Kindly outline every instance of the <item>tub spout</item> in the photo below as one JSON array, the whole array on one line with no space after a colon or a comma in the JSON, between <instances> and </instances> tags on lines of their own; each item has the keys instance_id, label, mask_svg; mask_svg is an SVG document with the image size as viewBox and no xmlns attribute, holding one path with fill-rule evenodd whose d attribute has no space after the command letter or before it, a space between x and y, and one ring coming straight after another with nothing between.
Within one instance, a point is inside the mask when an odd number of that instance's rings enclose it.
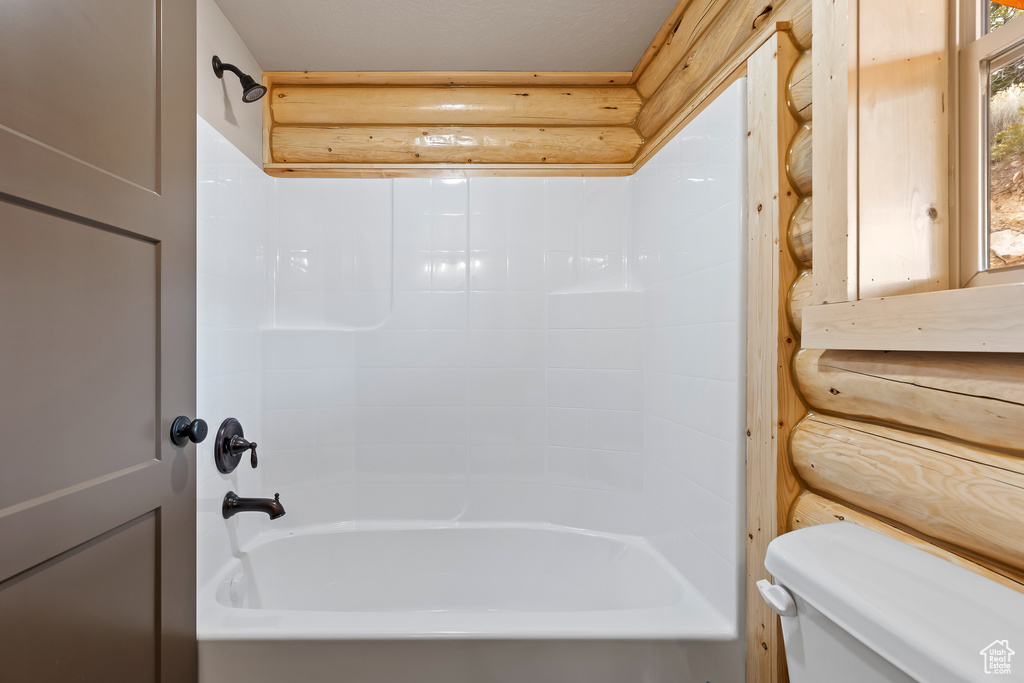
<instances>
[{"instance_id":1,"label":"tub spout","mask_svg":"<svg viewBox=\"0 0 1024 683\"><path fill-rule=\"evenodd\" d=\"M231 490L224 497L222 508L223 517L227 519L240 512L253 511L266 513L273 520L285 515L285 510L279 499L279 494L275 493L274 498L241 498Z\"/></svg>"}]
</instances>

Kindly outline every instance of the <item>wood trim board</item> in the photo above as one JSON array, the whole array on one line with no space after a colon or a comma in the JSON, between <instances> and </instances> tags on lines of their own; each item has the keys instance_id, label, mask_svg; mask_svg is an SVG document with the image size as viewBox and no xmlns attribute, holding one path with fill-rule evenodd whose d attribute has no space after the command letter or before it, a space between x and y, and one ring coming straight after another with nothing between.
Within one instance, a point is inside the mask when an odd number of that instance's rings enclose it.
<instances>
[{"instance_id":1,"label":"wood trim board","mask_svg":"<svg viewBox=\"0 0 1024 683\"><path fill-rule=\"evenodd\" d=\"M789 507L801 489L787 457L789 434L806 411L792 383L790 360L796 346L796 337L787 318L785 301L798 270L786 244L785 230L799 199L789 184L785 167L785 152L798 127L786 104L787 76L800 53L787 34L775 33L748 61L748 175L747 385L747 449L746 482L747 517L746 640L747 681L760 683L783 682L784 658L778 618L760 596L755 582L770 577L763 565L768 543L785 530Z\"/></svg>"},{"instance_id":2,"label":"wood trim board","mask_svg":"<svg viewBox=\"0 0 1024 683\"><path fill-rule=\"evenodd\" d=\"M1020 313L1024 308L1024 283L1009 284L923 293L805 307L803 314L803 338L807 348L838 349L937 351L1024 352L1024 318ZM820 259L815 258L815 274Z\"/></svg>"}]
</instances>

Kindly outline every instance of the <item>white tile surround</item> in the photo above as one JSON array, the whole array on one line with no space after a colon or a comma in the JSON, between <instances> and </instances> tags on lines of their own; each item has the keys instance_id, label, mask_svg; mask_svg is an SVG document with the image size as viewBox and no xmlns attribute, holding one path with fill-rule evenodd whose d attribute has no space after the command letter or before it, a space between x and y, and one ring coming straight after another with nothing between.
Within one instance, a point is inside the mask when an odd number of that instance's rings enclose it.
<instances>
[{"instance_id":1,"label":"white tile surround","mask_svg":"<svg viewBox=\"0 0 1024 683\"><path fill-rule=\"evenodd\" d=\"M243 465L230 478L215 472L210 438L199 449L199 579L201 584L243 536L266 528L368 519L538 521L647 536L729 619L739 619L743 560L743 445L745 94L742 81L731 87L632 178L504 178L461 180L276 180L266 176L203 121L199 120L199 410L214 432L224 416L236 416L260 446L260 469ZM226 523L219 516L220 499L229 488L247 496L280 494L288 515L271 523L261 515L239 515Z\"/></svg>"}]
</instances>

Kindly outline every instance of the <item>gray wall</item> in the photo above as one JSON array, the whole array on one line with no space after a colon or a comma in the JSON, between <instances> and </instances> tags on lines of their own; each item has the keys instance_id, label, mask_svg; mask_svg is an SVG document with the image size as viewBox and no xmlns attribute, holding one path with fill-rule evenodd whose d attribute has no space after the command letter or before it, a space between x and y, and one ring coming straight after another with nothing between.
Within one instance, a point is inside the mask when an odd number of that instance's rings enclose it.
<instances>
[{"instance_id":1,"label":"gray wall","mask_svg":"<svg viewBox=\"0 0 1024 683\"><path fill-rule=\"evenodd\" d=\"M262 168L262 103L244 104L241 100L241 89L237 77L227 72L223 79L216 79L211 66L212 56L216 54L225 62L234 64L260 82L262 70L214 0L197 0L197 113L251 160Z\"/></svg>"}]
</instances>

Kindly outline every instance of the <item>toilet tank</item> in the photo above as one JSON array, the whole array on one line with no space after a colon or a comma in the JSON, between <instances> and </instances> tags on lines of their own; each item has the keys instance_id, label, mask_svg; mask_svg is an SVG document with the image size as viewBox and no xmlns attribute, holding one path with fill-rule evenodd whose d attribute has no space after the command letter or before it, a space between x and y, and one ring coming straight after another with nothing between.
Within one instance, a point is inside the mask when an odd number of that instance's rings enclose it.
<instances>
[{"instance_id":1,"label":"toilet tank","mask_svg":"<svg viewBox=\"0 0 1024 683\"><path fill-rule=\"evenodd\" d=\"M791 683L939 683L973 681L1024 681L1024 594L877 532L847 522L808 527L776 538L769 546L764 564L782 589L768 589L769 602L779 611L793 616L781 616Z\"/></svg>"}]
</instances>

